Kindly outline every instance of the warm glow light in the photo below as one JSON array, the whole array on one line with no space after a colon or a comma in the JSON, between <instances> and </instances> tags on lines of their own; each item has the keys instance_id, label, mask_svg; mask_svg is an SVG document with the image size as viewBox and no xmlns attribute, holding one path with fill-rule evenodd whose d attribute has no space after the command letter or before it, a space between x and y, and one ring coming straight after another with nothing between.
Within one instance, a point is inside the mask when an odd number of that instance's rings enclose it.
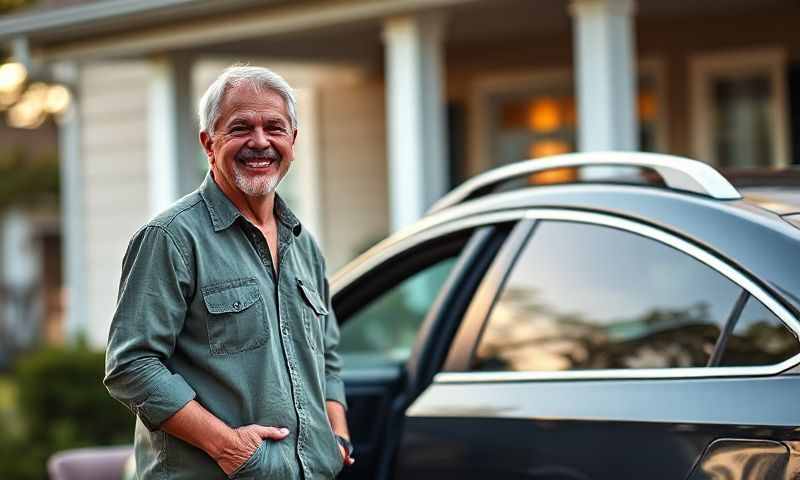
<instances>
[{"instance_id":1,"label":"warm glow light","mask_svg":"<svg viewBox=\"0 0 800 480\"><path fill-rule=\"evenodd\" d=\"M33 129L41 125L44 121L46 117L46 113L45 107L47 100L49 89L48 85L38 82L30 85L28 89L24 92L19 101L8 110L8 124L13 127Z\"/></svg>"},{"instance_id":2,"label":"warm glow light","mask_svg":"<svg viewBox=\"0 0 800 480\"><path fill-rule=\"evenodd\" d=\"M571 150L570 146L566 142L559 140L541 140L530 145L528 153L530 158L536 158L567 153Z\"/></svg>"},{"instance_id":3,"label":"warm glow light","mask_svg":"<svg viewBox=\"0 0 800 480\"><path fill-rule=\"evenodd\" d=\"M22 128L33 129L39 127L44 121L46 117L44 110L40 107L43 105L38 103L29 101L20 101L11 107L7 113L7 120L9 125L16 128Z\"/></svg>"},{"instance_id":4,"label":"warm glow light","mask_svg":"<svg viewBox=\"0 0 800 480\"><path fill-rule=\"evenodd\" d=\"M71 97L68 89L62 85L53 85L48 88L44 108L49 113L57 115L62 114L69 106Z\"/></svg>"},{"instance_id":5,"label":"warm glow light","mask_svg":"<svg viewBox=\"0 0 800 480\"><path fill-rule=\"evenodd\" d=\"M560 103L555 99L547 97L543 97L533 101L529 109L528 121L530 128L538 132L544 133L551 132L561 127L562 119Z\"/></svg>"},{"instance_id":6,"label":"warm glow light","mask_svg":"<svg viewBox=\"0 0 800 480\"><path fill-rule=\"evenodd\" d=\"M564 168L560 169L549 170L531 175L528 183L535 184L555 184L572 182L576 180L576 172L574 168ZM533 143L529 148L529 158L538 158L567 153L571 151L569 144L560 140L544 140Z\"/></svg>"},{"instance_id":7,"label":"warm glow light","mask_svg":"<svg viewBox=\"0 0 800 480\"><path fill-rule=\"evenodd\" d=\"M638 109L639 119L647 121L654 120L657 114L657 104L655 95L651 92L644 92L639 94L638 99Z\"/></svg>"},{"instance_id":8,"label":"warm glow light","mask_svg":"<svg viewBox=\"0 0 800 480\"><path fill-rule=\"evenodd\" d=\"M0 66L0 93L10 93L18 91L25 81L27 77L27 70L23 64L14 62L10 63L6 63Z\"/></svg>"},{"instance_id":9,"label":"warm glow light","mask_svg":"<svg viewBox=\"0 0 800 480\"><path fill-rule=\"evenodd\" d=\"M16 92L0 92L0 109L5 109L19 100L19 92L15 91Z\"/></svg>"}]
</instances>

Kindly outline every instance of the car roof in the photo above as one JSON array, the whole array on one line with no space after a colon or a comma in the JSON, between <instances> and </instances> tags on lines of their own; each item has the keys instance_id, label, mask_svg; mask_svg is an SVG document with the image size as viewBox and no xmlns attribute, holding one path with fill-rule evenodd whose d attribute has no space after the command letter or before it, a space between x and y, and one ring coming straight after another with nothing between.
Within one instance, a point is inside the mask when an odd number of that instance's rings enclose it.
<instances>
[{"instance_id":1,"label":"car roof","mask_svg":"<svg viewBox=\"0 0 800 480\"><path fill-rule=\"evenodd\" d=\"M754 169L725 171L721 172L739 191L748 202L774 212L780 215L786 215L800 213L800 168L791 167L782 169Z\"/></svg>"}]
</instances>

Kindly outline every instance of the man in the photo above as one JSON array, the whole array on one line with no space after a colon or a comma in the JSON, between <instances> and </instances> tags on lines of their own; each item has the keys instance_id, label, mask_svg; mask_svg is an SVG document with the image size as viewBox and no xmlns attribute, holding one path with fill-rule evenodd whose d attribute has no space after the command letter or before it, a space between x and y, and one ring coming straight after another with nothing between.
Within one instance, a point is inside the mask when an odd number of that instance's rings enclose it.
<instances>
[{"instance_id":1,"label":"man","mask_svg":"<svg viewBox=\"0 0 800 480\"><path fill-rule=\"evenodd\" d=\"M344 389L339 374L341 361L336 349L340 333L331 306L323 258L316 244L275 191L293 161L297 125L295 99L286 81L266 68L236 66L225 70L199 101L200 139L211 168L202 185L139 230L132 239L125 254L117 308L111 325L104 382L112 396L136 413L135 452L139 479L209 479L224 478L327 479L335 477L344 465L353 463L346 420Z\"/></svg>"}]
</instances>

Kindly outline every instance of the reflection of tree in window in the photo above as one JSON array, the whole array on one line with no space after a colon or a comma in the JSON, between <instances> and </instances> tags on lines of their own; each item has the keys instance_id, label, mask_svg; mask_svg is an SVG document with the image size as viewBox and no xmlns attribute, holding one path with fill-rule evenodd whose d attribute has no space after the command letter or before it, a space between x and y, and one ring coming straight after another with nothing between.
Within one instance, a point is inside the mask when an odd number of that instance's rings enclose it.
<instances>
[{"instance_id":1,"label":"reflection of tree in window","mask_svg":"<svg viewBox=\"0 0 800 480\"><path fill-rule=\"evenodd\" d=\"M546 221L539 225L517 261L491 314L476 355L476 368L483 370L513 370L546 371L589 369L701 367L707 364L721 330L741 290L726 278L693 258L671 247L635 234L608 227L568 222Z\"/></svg>"},{"instance_id":2,"label":"reflection of tree in window","mask_svg":"<svg viewBox=\"0 0 800 480\"><path fill-rule=\"evenodd\" d=\"M455 263L456 258L450 258L439 262L413 275L375 299L351 317L342 327L339 350L343 355L346 368L367 368L400 363L408 358L419 328L444 281Z\"/></svg>"},{"instance_id":3,"label":"reflection of tree in window","mask_svg":"<svg viewBox=\"0 0 800 480\"><path fill-rule=\"evenodd\" d=\"M720 365L725 366L748 366L776 364L797 354L800 350L797 339L783 323L759 301L751 297L748 301L730 336L728 337Z\"/></svg>"},{"instance_id":4,"label":"reflection of tree in window","mask_svg":"<svg viewBox=\"0 0 800 480\"><path fill-rule=\"evenodd\" d=\"M633 368L659 368L705 366L720 332L718 325L710 323L707 304L699 303L682 310L654 309L639 317L628 319L620 319L606 326L600 326L575 314L560 314L539 303L531 291L507 290L498 304L504 307L492 314L492 328L487 330L481 341L477 356L476 370L542 371Z\"/></svg>"}]
</instances>

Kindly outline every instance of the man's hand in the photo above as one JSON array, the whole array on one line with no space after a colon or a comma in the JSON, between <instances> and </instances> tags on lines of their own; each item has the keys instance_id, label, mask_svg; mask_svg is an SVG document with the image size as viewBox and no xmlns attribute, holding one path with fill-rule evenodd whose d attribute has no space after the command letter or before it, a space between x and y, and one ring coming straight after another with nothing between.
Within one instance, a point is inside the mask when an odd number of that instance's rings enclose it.
<instances>
[{"instance_id":1,"label":"man's hand","mask_svg":"<svg viewBox=\"0 0 800 480\"><path fill-rule=\"evenodd\" d=\"M232 434L228 440L226 446L213 458L228 476L242 465L253 455L264 440L273 441L280 441L288 435L289 431L285 428L261 426L262 425L248 425L234 429Z\"/></svg>"},{"instance_id":2,"label":"man's hand","mask_svg":"<svg viewBox=\"0 0 800 480\"><path fill-rule=\"evenodd\" d=\"M161 425L162 430L195 446L206 452L222 469L226 475L230 475L253 455L265 438L271 441L279 441L286 437L289 433L288 429L277 427L270 427L258 425L249 425L232 429L193 399Z\"/></svg>"},{"instance_id":3,"label":"man's hand","mask_svg":"<svg viewBox=\"0 0 800 480\"><path fill-rule=\"evenodd\" d=\"M352 457L347 455L345 448L340 445L338 445L339 450L343 460L343 464L347 466L351 465L355 463L355 459Z\"/></svg>"}]
</instances>

